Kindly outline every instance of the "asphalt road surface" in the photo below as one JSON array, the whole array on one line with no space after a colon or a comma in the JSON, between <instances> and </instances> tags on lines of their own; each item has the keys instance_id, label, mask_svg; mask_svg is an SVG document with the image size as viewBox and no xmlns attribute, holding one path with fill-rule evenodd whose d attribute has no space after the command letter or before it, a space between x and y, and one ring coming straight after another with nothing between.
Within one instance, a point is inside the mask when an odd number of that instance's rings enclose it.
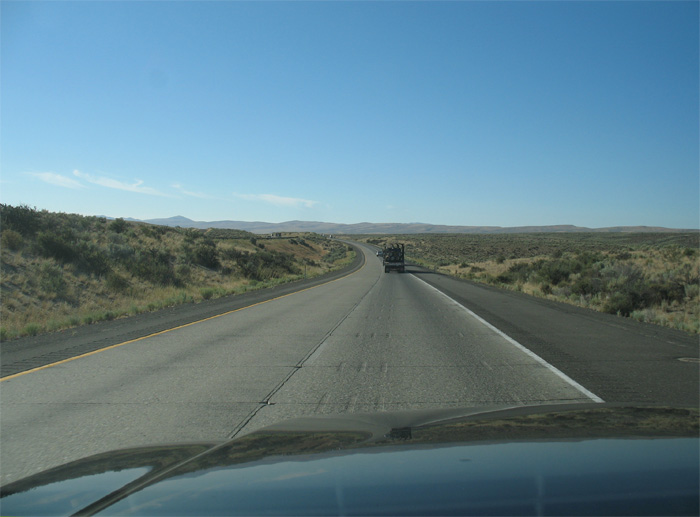
<instances>
[{"instance_id":1,"label":"asphalt road surface","mask_svg":"<svg viewBox=\"0 0 700 517\"><path fill-rule=\"evenodd\" d=\"M2 362L8 369L0 385L0 466L3 484L82 457L118 448L167 443L221 441L291 417L345 413L503 405L610 402L698 405L698 338L597 314L454 280L413 268L413 274L386 274L371 249L363 246L367 256L350 275L321 284L305 285L302 291L276 291L242 303L238 297L207 308L206 319L189 318L178 326L172 317L166 325L158 315L101 326L78 332L72 359L66 360L71 334L55 335L56 352L52 352L50 339L23 341L27 349L22 355L19 341L2 349ZM48 365L51 356L62 362ZM31 353L32 343L41 353Z\"/></svg>"}]
</instances>

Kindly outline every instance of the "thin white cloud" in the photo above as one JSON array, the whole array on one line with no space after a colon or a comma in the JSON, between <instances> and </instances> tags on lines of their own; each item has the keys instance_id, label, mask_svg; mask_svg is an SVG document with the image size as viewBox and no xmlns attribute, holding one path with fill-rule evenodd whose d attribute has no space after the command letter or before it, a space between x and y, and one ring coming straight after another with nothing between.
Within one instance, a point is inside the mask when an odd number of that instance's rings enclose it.
<instances>
[{"instance_id":1,"label":"thin white cloud","mask_svg":"<svg viewBox=\"0 0 700 517\"><path fill-rule=\"evenodd\" d=\"M318 204L318 202L299 198L285 197L272 194L235 194L236 197L247 200L254 201L260 201L281 207L292 208L311 208Z\"/></svg>"},{"instance_id":2,"label":"thin white cloud","mask_svg":"<svg viewBox=\"0 0 700 517\"><path fill-rule=\"evenodd\" d=\"M76 170L72 173L77 177L80 178L90 183L109 188L143 194L167 197L172 197L153 188L143 186L143 180L137 180L132 184L122 182L111 178L103 177L98 177Z\"/></svg>"},{"instance_id":3,"label":"thin white cloud","mask_svg":"<svg viewBox=\"0 0 700 517\"><path fill-rule=\"evenodd\" d=\"M188 196L203 199L215 199L214 197L203 193L190 191L186 190L182 185L178 184L173 184L172 187L176 189L181 193Z\"/></svg>"},{"instance_id":4,"label":"thin white cloud","mask_svg":"<svg viewBox=\"0 0 700 517\"><path fill-rule=\"evenodd\" d=\"M85 185L74 179L51 172L39 172L41 173L28 172L27 174L35 177L46 183L57 186L73 189L81 189L86 188Z\"/></svg>"}]
</instances>

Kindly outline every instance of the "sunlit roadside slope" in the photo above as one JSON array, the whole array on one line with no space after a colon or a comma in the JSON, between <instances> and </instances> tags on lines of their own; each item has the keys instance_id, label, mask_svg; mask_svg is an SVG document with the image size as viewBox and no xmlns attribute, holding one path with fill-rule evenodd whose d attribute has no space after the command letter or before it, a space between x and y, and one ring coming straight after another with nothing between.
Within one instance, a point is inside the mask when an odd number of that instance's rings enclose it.
<instances>
[{"instance_id":1,"label":"sunlit roadside slope","mask_svg":"<svg viewBox=\"0 0 700 517\"><path fill-rule=\"evenodd\" d=\"M316 234L287 234L263 236L237 230L172 228L103 218L41 211L24 206L0 205L2 282L0 287L1 305L1 336L3 340L89 323L250 290L323 274L349 263L355 253L345 245Z\"/></svg>"}]
</instances>

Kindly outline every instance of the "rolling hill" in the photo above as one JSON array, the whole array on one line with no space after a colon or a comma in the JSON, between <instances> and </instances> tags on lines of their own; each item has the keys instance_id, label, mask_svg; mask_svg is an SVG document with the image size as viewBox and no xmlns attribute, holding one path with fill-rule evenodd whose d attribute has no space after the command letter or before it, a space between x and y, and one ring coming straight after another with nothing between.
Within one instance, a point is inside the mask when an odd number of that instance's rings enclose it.
<instances>
[{"instance_id":1,"label":"rolling hill","mask_svg":"<svg viewBox=\"0 0 700 517\"><path fill-rule=\"evenodd\" d=\"M638 226L624 226L601 228L590 228L571 225L533 226L511 227L487 226L465 226L437 225L425 223L372 223L366 222L350 224L346 224L310 221L290 221L278 223L272 223L256 221L251 222L227 220L206 222L202 221L195 221L182 216L177 216L169 218L152 219L140 221L152 224L175 227L207 229L211 228L236 229L258 234L263 234L281 232L313 232L321 234L402 234L435 233L459 233L482 234L515 233L595 232L667 232L690 231L660 227Z\"/></svg>"}]
</instances>

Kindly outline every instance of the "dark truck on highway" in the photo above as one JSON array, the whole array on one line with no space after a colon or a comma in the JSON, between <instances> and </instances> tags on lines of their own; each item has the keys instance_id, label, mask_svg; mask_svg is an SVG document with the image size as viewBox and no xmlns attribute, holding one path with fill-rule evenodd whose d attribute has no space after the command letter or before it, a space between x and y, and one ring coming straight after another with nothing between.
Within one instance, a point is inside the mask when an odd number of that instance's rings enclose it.
<instances>
[{"instance_id":1,"label":"dark truck on highway","mask_svg":"<svg viewBox=\"0 0 700 517\"><path fill-rule=\"evenodd\" d=\"M392 270L396 270L402 273L405 272L405 266L404 261L405 251L404 244L393 244L383 249L383 262L385 274Z\"/></svg>"}]
</instances>

